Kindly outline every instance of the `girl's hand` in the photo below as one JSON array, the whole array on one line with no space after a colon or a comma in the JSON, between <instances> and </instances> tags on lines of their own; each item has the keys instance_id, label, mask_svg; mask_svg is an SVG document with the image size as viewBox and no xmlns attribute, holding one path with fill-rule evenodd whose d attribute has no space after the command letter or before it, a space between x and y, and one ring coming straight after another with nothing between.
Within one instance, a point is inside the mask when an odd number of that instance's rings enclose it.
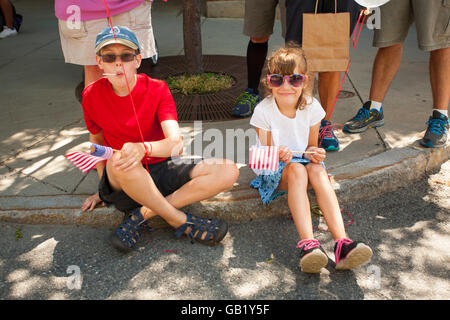
<instances>
[{"instance_id":1,"label":"girl's hand","mask_svg":"<svg viewBox=\"0 0 450 320\"><path fill-rule=\"evenodd\" d=\"M285 163L289 163L292 159L293 156L291 151L290 150L287 146L280 146L279 149L279 160L285 162Z\"/></svg>"},{"instance_id":2,"label":"girl's hand","mask_svg":"<svg viewBox=\"0 0 450 320\"><path fill-rule=\"evenodd\" d=\"M322 162L325 160L326 156L326 151L322 148L315 147L311 146L306 149L306 151L312 151L316 153L312 154L305 154L304 156L313 163L317 163Z\"/></svg>"},{"instance_id":3,"label":"girl's hand","mask_svg":"<svg viewBox=\"0 0 450 320\"><path fill-rule=\"evenodd\" d=\"M121 170L128 171L137 166L141 165L141 161L145 154L145 149L142 143L125 143L122 148L120 152L120 158L114 162L116 169Z\"/></svg>"},{"instance_id":4,"label":"girl's hand","mask_svg":"<svg viewBox=\"0 0 450 320\"><path fill-rule=\"evenodd\" d=\"M101 203L101 207L105 207L105 203L99 198L99 194L97 193L93 195L88 197L84 202L81 208L83 212L88 211L93 211L97 205L97 204Z\"/></svg>"}]
</instances>

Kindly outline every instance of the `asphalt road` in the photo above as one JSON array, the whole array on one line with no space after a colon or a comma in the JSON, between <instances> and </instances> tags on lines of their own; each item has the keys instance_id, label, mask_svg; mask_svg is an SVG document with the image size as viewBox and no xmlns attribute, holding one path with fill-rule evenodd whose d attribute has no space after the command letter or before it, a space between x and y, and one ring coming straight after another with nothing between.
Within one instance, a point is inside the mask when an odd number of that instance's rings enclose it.
<instances>
[{"instance_id":1,"label":"asphalt road","mask_svg":"<svg viewBox=\"0 0 450 320\"><path fill-rule=\"evenodd\" d=\"M296 244L299 239L292 220L283 217L230 225L229 233L220 245L213 248L191 243L188 239L175 240L171 229L163 228L144 235L135 251L126 255L116 252L106 240L113 229L71 226L0 224L0 299L184 299L273 299L277 300L316 299L450 299L450 217L450 161L446 161L438 173L433 173L408 187L386 195L344 207L343 215L350 238L364 242L372 247L374 255L370 262L352 271L335 271L334 264L333 243L329 232L318 230L314 232L331 259L320 275L303 274L298 267L299 259ZM314 216L314 225L319 229L327 228L319 216Z\"/></svg>"}]
</instances>

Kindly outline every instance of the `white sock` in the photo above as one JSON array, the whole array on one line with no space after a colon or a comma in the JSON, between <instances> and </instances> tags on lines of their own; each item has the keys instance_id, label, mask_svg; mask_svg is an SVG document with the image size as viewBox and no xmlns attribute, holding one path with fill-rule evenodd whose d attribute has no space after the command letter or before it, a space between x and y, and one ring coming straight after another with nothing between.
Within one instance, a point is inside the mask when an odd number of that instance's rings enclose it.
<instances>
[{"instance_id":1,"label":"white sock","mask_svg":"<svg viewBox=\"0 0 450 320\"><path fill-rule=\"evenodd\" d=\"M434 111L437 111L443 114L447 117L448 117L448 110L442 110L433 108L432 110L432 114Z\"/></svg>"},{"instance_id":2,"label":"white sock","mask_svg":"<svg viewBox=\"0 0 450 320\"><path fill-rule=\"evenodd\" d=\"M371 109L377 109L375 110L380 111L382 107L382 102L375 101L371 100L370 110Z\"/></svg>"}]
</instances>

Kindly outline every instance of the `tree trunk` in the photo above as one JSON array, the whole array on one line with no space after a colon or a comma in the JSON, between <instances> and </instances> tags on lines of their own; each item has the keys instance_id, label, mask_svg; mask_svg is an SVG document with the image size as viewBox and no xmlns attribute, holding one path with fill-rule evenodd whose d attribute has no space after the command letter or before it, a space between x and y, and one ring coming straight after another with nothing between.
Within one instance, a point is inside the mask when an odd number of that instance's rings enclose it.
<instances>
[{"instance_id":1,"label":"tree trunk","mask_svg":"<svg viewBox=\"0 0 450 320\"><path fill-rule=\"evenodd\" d=\"M201 25L200 12L201 0L183 0L183 24L184 46L185 55L188 65L188 72L191 74L199 74L203 73L202 51L201 34Z\"/></svg>"}]
</instances>

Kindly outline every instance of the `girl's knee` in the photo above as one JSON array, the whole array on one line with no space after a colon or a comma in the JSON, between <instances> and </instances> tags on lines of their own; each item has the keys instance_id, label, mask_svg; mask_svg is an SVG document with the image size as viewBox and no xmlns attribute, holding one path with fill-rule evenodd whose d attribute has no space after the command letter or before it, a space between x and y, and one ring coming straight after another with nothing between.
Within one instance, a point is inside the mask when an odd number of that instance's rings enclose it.
<instances>
[{"instance_id":1,"label":"girl's knee","mask_svg":"<svg viewBox=\"0 0 450 320\"><path fill-rule=\"evenodd\" d=\"M305 167L303 164L299 163L291 162L286 167L288 175L288 178L293 179L298 179L302 177L306 177L307 176L307 172Z\"/></svg>"},{"instance_id":2,"label":"girl's knee","mask_svg":"<svg viewBox=\"0 0 450 320\"><path fill-rule=\"evenodd\" d=\"M326 173L326 171L324 167L320 164L314 163L310 163L306 165L306 169L308 172L315 173Z\"/></svg>"},{"instance_id":3,"label":"girl's knee","mask_svg":"<svg viewBox=\"0 0 450 320\"><path fill-rule=\"evenodd\" d=\"M307 165L306 168L308 174L308 178L313 180L319 178L324 177L328 177L328 174L325 168L320 164L317 164L311 163Z\"/></svg>"}]
</instances>

